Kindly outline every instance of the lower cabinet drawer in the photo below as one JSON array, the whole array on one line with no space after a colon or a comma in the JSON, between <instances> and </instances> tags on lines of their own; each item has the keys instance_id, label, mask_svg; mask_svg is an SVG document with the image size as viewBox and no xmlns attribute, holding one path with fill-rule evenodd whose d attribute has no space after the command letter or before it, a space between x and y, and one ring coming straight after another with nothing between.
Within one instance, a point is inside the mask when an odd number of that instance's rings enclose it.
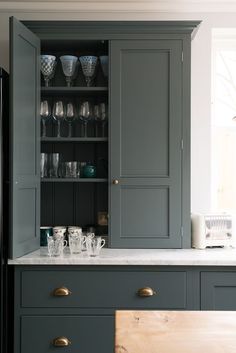
<instances>
[{"instance_id":1,"label":"lower cabinet drawer","mask_svg":"<svg viewBox=\"0 0 236 353\"><path fill-rule=\"evenodd\" d=\"M114 351L114 318L111 316L21 316L21 348L20 353L47 353L51 352L84 353L110 353Z\"/></svg>"},{"instance_id":2,"label":"lower cabinet drawer","mask_svg":"<svg viewBox=\"0 0 236 353\"><path fill-rule=\"evenodd\" d=\"M40 307L49 308L123 308L166 309L186 309L187 284L187 277L186 272L182 271L171 272L165 271L156 272L148 271L48 271L28 271L26 270L21 272L21 307L26 308ZM155 292L153 296L145 296L151 293L139 290L145 287L149 287ZM57 291L59 287L59 294Z\"/></svg>"},{"instance_id":3,"label":"lower cabinet drawer","mask_svg":"<svg viewBox=\"0 0 236 353\"><path fill-rule=\"evenodd\" d=\"M236 310L236 272L201 272L201 310Z\"/></svg>"}]
</instances>

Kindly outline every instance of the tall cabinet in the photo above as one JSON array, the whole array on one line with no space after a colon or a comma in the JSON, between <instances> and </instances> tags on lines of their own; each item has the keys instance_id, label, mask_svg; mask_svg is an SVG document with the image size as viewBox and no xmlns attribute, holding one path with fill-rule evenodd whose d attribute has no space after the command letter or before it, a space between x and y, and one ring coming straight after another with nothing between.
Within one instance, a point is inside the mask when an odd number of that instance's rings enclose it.
<instances>
[{"instance_id":1,"label":"tall cabinet","mask_svg":"<svg viewBox=\"0 0 236 353\"><path fill-rule=\"evenodd\" d=\"M116 248L190 248L190 63L191 32L199 25L198 21L162 22L101 22L29 21L21 23L12 17L10 25L11 33L11 188L11 257L17 257L39 248L39 226L80 225L85 229L89 226L95 226L96 233L107 237L109 246ZM93 105L104 102L108 108L108 130L105 136L97 136L94 132L94 122L89 123L89 138L82 138L80 122L75 122L73 138L66 137L66 124L62 129L62 138L56 138L53 123L48 123L48 134L46 138L40 138L40 118L39 114L40 96L52 103L57 99L72 100L78 108L85 99ZM59 152L63 160L91 161L97 168L97 178L69 180L61 178L40 180L40 151L46 153ZM87 88L80 67L73 87L66 87L59 60L60 55L108 55L109 61L108 83L104 78L99 65L97 70L94 85ZM40 54L54 54L58 62L52 85L46 89L40 77ZM100 211L108 214L108 225L101 226L97 220Z\"/></svg>"}]
</instances>

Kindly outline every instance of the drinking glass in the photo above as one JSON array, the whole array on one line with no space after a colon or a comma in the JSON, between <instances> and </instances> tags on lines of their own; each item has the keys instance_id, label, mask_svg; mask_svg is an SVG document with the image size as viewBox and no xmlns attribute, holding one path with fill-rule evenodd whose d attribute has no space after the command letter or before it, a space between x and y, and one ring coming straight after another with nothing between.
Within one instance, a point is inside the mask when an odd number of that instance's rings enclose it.
<instances>
[{"instance_id":1,"label":"drinking glass","mask_svg":"<svg viewBox=\"0 0 236 353\"><path fill-rule=\"evenodd\" d=\"M55 71L56 63L56 57L51 55L42 55L40 56L41 66L41 71L44 77L45 85L47 87L49 86L49 82L50 80L53 76Z\"/></svg>"},{"instance_id":2,"label":"drinking glass","mask_svg":"<svg viewBox=\"0 0 236 353\"><path fill-rule=\"evenodd\" d=\"M71 161L67 162L64 162L63 165L64 165L64 169L63 176L66 178L76 178L80 176L79 165L80 164L76 161Z\"/></svg>"},{"instance_id":3,"label":"drinking glass","mask_svg":"<svg viewBox=\"0 0 236 353\"><path fill-rule=\"evenodd\" d=\"M91 104L87 101L86 101L82 103L79 110L79 118L83 123L84 128L83 131L83 137L87 137L87 125L90 120L91 120L92 116L92 109Z\"/></svg>"},{"instance_id":4,"label":"drinking glass","mask_svg":"<svg viewBox=\"0 0 236 353\"><path fill-rule=\"evenodd\" d=\"M65 119L68 123L68 137L72 137L72 124L76 119L76 115L75 108L73 104L74 103L68 102L65 106Z\"/></svg>"},{"instance_id":5,"label":"drinking glass","mask_svg":"<svg viewBox=\"0 0 236 353\"><path fill-rule=\"evenodd\" d=\"M104 56L99 56L100 62L102 69L103 74L106 80L108 79L108 56L106 55L102 55Z\"/></svg>"},{"instance_id":6,"label":"drinking glass","mask_svg":"<svg viewBox=\"0 0 236 353\"><path fill-rule=\"evenodd\" d=\"M49 156L49 163L48 161L49 166L48 171L49 177L54 178L60 177L59 176L59 167L60 157L59 153L50 153Z\"/></svg>"},{"instance_id":7,"label":"drinking glass","mask_svg":"<svg viewBox=\"0 0 236 353\"><path fill-rule=\"evenodd\" d=\"M92 85L93 79L95 72L95 70L97 63L98 58L95 56L81 56L79 59L81 64L82 70L85 77L86 84L88 87Z\"/></svg>"},{"instance_id":8,"label":"drinking glass","mask_svg":"<svg viewBox=\"0 0 236 353\"><path fill-rule=\"evenodd\" d=\"M53 107L53 111L52 116L55 121L57 121L57 130L56 137L61 137L61 123L64 119L65 113L64 105L62 101L58 101L54 103Z\"/></svg>"},{"instance_id":9,"label":"drinking glass","mask_svg":"<svg viewBox=\"0 0 236 353\"><path fill-rule=\"evenodd\" d=\"M85 240L83 244L82 251L86 251L87 250L86 243L87 239L93 239L95 237L95 233L91 232L83 232L83 233Z\"/></svg>"},{"instance_id":10,"label":"drinking glass","mask_svg":"<svg viewBox=\"0 0 236 353\"><path fill-rule=\"evenodd\" d=\"M71 254L76 254L81 253L83 248L83 244L85 243L85 238L82 234L69 234L68 239L69 237L69 246Z\"/></svg>"},{"instance_id":11,"label":"drinking glass","mask_svg":"<svg viewBox=\"0 0 236 353\"><path fill-rule=\"evenodd\" d=\"M87 236L86 241L86 247L88 256L95 257L99 255L102 248L105 244L105 240L100 237L94 238L88 238Z\"/></svg>"},{"instance_id":12,"label":"drinking glass","mask_svg":"<svg viewBox=\"0 0 236 353\"><path fill-rule=\"evenodd\" d=\"M63 254L64 249L67 245L67 241L60 238L59 239L55 239L52 237L48 237L48 255L51 257L58 256L62 256Z\"/></svg>"},{"instance_id":13,"label":"drinking glass","mask_svg":"<svg viewBox=\"0 0 236 353\"><path fill-rule=\"evenodd\" d=\"M102 135L104 138L105 134L105 127L107 123L107 117L108 119L107 112L107 108L105 103L100 103L100 120L102 124Z\"/></svg>"},{"instance_id":14,"label":"drinking glass","mask_svg":"<svg viewBox=\"0 0 236 353\"><path fill-rule=\"evenodd\" d=\"M61 56L60 59L62 66L63 72L66 78L66 81L67 87L71 87L73 78L74 78L76 68L78 60L79 59L75 56L67 55L63 56Z\"/></svg>"},{"instance_id":15,"label":"drinking glass","mask_svg":"<svg viewBox=\"0 0 236 353\"><path fill-rule=\"evenodd\" d=\"M43 100L45 101L41 101L40 109L40 113L42 124L42 137L46 137L46 122L50 117L50 109L49 104L47 100Z\"/></svg>"},{"instance_id":16,"label":"drinking glass","mask_svg":"<svg viewBox=\"0 0 236 353\"><path fill-rule=\"evenodd\" d=\"M46 153L41 153L41 157L40 170L41 178L46 178L48 175L48 154Z\"/></svg>"}]
</instances>

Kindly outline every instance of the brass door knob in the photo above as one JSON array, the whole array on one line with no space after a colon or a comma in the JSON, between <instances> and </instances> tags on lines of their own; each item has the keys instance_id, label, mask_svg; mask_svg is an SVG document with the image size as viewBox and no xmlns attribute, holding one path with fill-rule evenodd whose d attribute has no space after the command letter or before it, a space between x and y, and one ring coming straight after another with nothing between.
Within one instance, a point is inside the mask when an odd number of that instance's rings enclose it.
<instances>
[{"instance_id":1,"label":"brass door knob","mask_svg":"<svg viewBox=\"0 0 236 353\"><path fill-rule=\"evenodd\" d=\"M153 296L157 294L157 292L150 287L143 287L145 288L140 288L137 293L139 297L149 297Z\"/></svg>"},{"instance_id":2,"label":"brass door knob","mask_svg":"<svg viewBox=\"0 0 236 353\"><path fill-rule=\"evenodd\" d=\"M53 296L59 297L64 296L68 296L72 294L70 290L68 288L64 287L62 287L54 289L53 294Z\"/></svg>"},{"instance_id":3,"label":"brass door knob","mask_svg":"<svg viewBox=\"0 0 236 353\"><path fill-rule=\"evenodd\" d=\"M118 185L119 184L119 180L115 179L114 179L112 183L114 184L112 185Z\"/></svg>"},{"instance_id":4,"label":"brass door knob","mask_svg":"<svg viewBox=\"0 0 236 353\"><path fill-rule=\"evenodd\" d=\"M53 345L56 347L65 347L70 345L71 343L69 339L65 337L61 336L62 337L58 337L53 340Z\"/></svg>"}]
</instances>

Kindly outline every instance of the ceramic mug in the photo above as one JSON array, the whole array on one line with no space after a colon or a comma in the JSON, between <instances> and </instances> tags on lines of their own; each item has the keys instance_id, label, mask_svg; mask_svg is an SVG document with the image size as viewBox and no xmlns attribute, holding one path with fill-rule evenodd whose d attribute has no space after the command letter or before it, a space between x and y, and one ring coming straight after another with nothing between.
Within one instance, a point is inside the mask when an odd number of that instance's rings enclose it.
<instances>
[{"instance_id":1,"label":"ceramic mug","mask_svg":"<svg viewBox=\"0 0 236 353\"><path fill-rule=\"evenodd\" d=\"M48 242L47 240L49 236L50 237L51 237L53 233L52 227L46 226L42 227L40 227L40 246L47 246Z\"/></svg>"},{"instance_id":2,"label":"ceramic mug","mask_svg":"<svg viewBox=\"0 0 236 353\"><path fill-rule=\"evenodd\" d=\"M53 227L53 236L54 240L57 239L64 239L66 232L66 227L62 226L55 226L57 227Z\"/></svg>"}]
</instances>

